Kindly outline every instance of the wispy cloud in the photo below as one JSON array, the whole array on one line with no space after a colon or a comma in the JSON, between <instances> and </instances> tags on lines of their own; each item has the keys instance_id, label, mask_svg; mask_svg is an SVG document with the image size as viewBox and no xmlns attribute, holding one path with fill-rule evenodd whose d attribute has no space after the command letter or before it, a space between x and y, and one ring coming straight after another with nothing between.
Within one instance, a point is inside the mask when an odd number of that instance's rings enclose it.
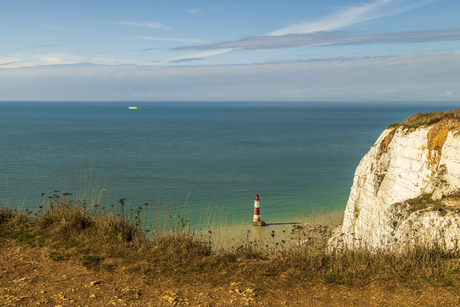
<instances>
[{"instance_id":1,"label":"wispy cloud","mask_svg":"<svg viewBox=\"0 0 460 307\"><path fill-rule=\"evenodd\" d=\"M133 26L146 27L158 29L164 28L165 29L170 29L170 27L166 25L156 22L147 22L143 23L135 22L128 22L124 21L122 22L112 22L112 24L126 25Z\"/></svg>"},{"instance_id":2,"label":"wispy cloud","mask_svg":"<svg viewBox=\"0 0 460 307\"><path fill-rule=\"evenodd\" d=\"M193 14L198 14L202 12L204 12L200 9L192 9L188 11Z\"/></svg>"},{"instance_id":3,"label":"wispy cloud","mask_svg":"<svg viewBox=\"0 0 460 307\"><path fill-rule=\"evenodd\" d=\"M172 50L181 50L194 49L198 50L227 49L228 51L235 50L288 48L289 47L324 45L341 45L385 43L398 43L443 41L460 40L460 30L448 30L409 32L363 34L340 31L338 29L357 23L400 13L417 7L435 0L377 0L361 6L350 7L344 8L318 21L299 23L277 31L271 32L263 36L244 38L239 40L222 42L211 44L195 46L186 46L174 48Z\"/></svg>"},{"instance_id":4,"label":"wispy cloud","mask_svg":"<svg viewBox=\"0 0 460 307\"><path fill-rule=\"evenodd\" d=\"M174 60L171 60L167 63L182 63L196 61L204 60L204 58L194 57L196 58L186 58Z\"/></svg>"},{"instance_id":5,"label":"wispy cloud","mask_svg":"<svg viewBox=\"0 0 460 307\"><path fill-rule=\"evenodd\" d=\"M177 38L165 38L153 37L139 36L134 38L147 40L164 41L181 42L194 43L198 43L203 41L196 39Z\"/></svg>"},{"instance_id":6,"label":"wispy cloud","mask_svg":"<svg viewBox=\"0 0 460 307\"><path fill-rule=\"evenodd\" d=\"M11 56L13 57L4 57L0 58L0 67L2 68L6 68L15 67L15 64L16 66L18 62L22 61L22 59L16 56Z\"/></svg>"},{"instance_id":7,"label":"wispy cloud","mask_svg":"<svg viewBox=\"0 0 460 307\"><path fill-rule=\"evenodd\" d=\"M66 64L73 64L81 62L83 58L66 54L52 53L54 54L38 54L32 55L28 57L14 57L0 58L0 68L16 68L29 67L40 66Z\"/></svg>"},{"instance_id":8,"label":"wispy cloud","mask_svg":"<svg viewBox=\"0 0 460 307\"><path fill-rule=\"evenodd\" d=\"M379 94L389 94L396 93L400 91L399 89L383 89L375 91Z\"/></svg>"},{"instance_id":9,"label":"wispy cloud","mask_svg":"<svg viewBox=\"0 0 460 307\"><path fill-rule=\"evenodd\" d=\"M188 61L202 60L206 57L213 56L225 53L232 51L232 49L218 49L220 50L216 50L188 55L171 58L165 60L152 62L152 63L156 64L177 63Z\"/></svg>"},{"instance_id":10,"label":"wispy cloud","mask_svg":"<svg viewBox=\"0 0 460 307\"><path fill-rule=\"evenodd\" d=\"M161 50L166 48L161 47L163 48L150 48L139 50L137 51L140 52L144 52L148 51Z\"/></svg>"},{"instance_id":11,"label":"wispy cloud","mask_svg":"<svg viewBox=\"0 0 460 307\"><path fill-rule=\"evenodd\" d=\"M328 31L338 29L362 22L387 16L398 14L412 9L435 0L427 0L423 1L417 0L378 0L361 6L347 7L340 10L318 21L310 21L299 23L294 25L290 25L286 28L268 33L267 35L274 36L294 34L299 34L312 33L322 31Z\"/></svg>"},{"instance_id":12,"label":"wispy cloud","mask_svg":"<svg viewBox=\"0 0 460 307\"><path fill-rule=\"evenodd\" d=\"M323 45L353 45L383 43L416 43L429 42L452 41L460 40L460 29L443 30L421 31L390 33L355 34L342 31L324 32L319 32L304 34L277 36L270 36L252 37L234 41L222 42L214 44L195 46L185 46L172 49L177 50L196 49L200 50L221 49L270 49L302 46Z\"/></svg>"},{"instance_id":13,"label":"wispy cloud","mask_svg":"<svg viewBox=\"0 0 460 307\"><path fill-rule=\"evenodd\" d=\"M345 100L354 101L381 101L387 98L386 93L401 101L449 101L458 98L460 79L458 68L460 64L460 52L411 55L313 61L306 61L237 65L184 65L180 66L166 65L150 66L128 65L102 65L90 64L68 65L49 65L16 69L0 69L0 89L3 99L56 100L71 97L76 100L117 100L136 99L131 93L152 93L152 83L166 95L164 99L175 101L225 100L230 101L279 101L291 95L290 99L302 101L308 100L317 101ZM162 100L164 97L145 97L145 99ZM101 90L108 84L110 84L109 90ZM214 95L226 94L221 98ZM452 96L448 96L452 90Z\"/></svg>"},{"instance_id":14,"label":"wispy cloud","mask_svg":"<svg viewBox=\"0 0 460 307\"><path fill-rule=\"evenodd\" d=\"M99 64L110 65L114 65L129 64L134 62L136 61L130 60L119 59L105 58L92 58L91 61L92 63Z\"/></svg>"}]
</instances>

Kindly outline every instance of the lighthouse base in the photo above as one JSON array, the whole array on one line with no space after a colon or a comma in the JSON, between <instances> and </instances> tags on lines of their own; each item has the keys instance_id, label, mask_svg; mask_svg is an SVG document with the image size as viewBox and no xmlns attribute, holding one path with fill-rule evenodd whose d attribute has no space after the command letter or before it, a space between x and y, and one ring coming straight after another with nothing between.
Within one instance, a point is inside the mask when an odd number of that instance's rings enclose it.
<instances>
[{"instance_id":1,"label":"lighthouse base","mask_svg":"<svg viewBox=\"0 0 460 307\"><path fill-rule=\"evenodd\" d=\"M266 226L266 223L263 221L256 221L258 222L253 222L252 225L255 226Z\"/></svg>"}]
</instances>

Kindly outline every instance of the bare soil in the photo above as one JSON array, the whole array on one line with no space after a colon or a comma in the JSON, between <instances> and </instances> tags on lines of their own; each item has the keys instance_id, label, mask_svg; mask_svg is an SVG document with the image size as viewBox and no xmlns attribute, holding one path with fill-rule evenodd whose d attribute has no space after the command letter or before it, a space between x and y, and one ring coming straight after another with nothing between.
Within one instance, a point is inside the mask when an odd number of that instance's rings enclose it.
<instances>
[{"instance_id":1,"label":"bare soil","mask_svg":"<svg viewBox=\"0 0 460 307\"><path fill-rule=\"evenodd\" d=\"M399 286L396 280L393 285L369 284L363 287L347 287L339 285L328 285L319 282L296 285L290 288L268 289L258 285L233 282L216 286L199 283L195 284L180 282L165 278L147 279L140 274L121 272L113 272L88 270L75 260L54 261L49 257L50 249L44 247L40 248L23 247L10 239L0 238L0 306L253 306L257 305L270 306L460 306L460 294L458 290L428 286L421 286L415 289Z\"/></svg>"}]
</instances>

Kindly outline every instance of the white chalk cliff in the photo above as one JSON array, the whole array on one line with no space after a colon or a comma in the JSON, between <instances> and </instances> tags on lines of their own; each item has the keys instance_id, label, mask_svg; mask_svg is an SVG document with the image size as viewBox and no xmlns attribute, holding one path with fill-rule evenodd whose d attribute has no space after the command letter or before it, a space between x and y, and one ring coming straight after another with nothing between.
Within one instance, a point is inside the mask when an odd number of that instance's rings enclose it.
<instances>
[{"instance_id":1,"label":"white chalk cliff","mask_svg":"<svg viewBox=\"0 0 460 307\"><path fill-rule=\"evenodd\" d=\"M450 250L457 249L460 237L460 119L460 109L445 113L417 114L407 119L401 124L393 124L382 133L370 150L362 159L356 170L353 184L344 215L343 223L329 242L331 249L358 248L400 250L416 245L436 246ZM422 124L427 122L435 122L430 124Z\"/></svg>"}]
</instances>

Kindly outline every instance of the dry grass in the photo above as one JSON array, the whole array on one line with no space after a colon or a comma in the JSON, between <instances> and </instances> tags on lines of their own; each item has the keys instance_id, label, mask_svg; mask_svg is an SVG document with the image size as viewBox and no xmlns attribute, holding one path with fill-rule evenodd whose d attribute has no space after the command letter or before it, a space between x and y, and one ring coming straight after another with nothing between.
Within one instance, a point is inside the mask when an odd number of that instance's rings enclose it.
<instances>
[{"instance_id":1,"label":"dry grass","mask_svg":"<svg viewBox=\"0 0 460 307\"><path fill-rule=\"evenodd\" d=\"M424 194L412 199L406 200L405 203L409 205L409 211L410 213L418 211L427 209L433 207L438 208L441 204L442 203L438 200L433 200L432 198L432 194Z\"/></svg>"},{"instance_id":2,"label":"dry grass","mask_svg":"<svg viewBox=\"0 0 460 307\"><path fill-rule=\"evenodd\" d=\"M414 129L426 125L431 125L441 121L445 119L451 119L455 121L460 122L460 109L456 109L451 111L443 112L419 113L409 117L401 123L393 123L387 128L397 128L401 126L405 128Z\"/></svg>"},{"instance_id":3,"label":"dry grass","mask_svg":"<svg viewBox=\"0 0 460 307\"><path fill-rule=\"evenodd\" d=\"M409 207L409 212L412 213L418 211L437 211L441 216L445 216L449 212L453 212L457 215L460 211L460 191L456 191L449 194L445 195L440 199L433 200L431 193L426 193L419 196L415 198L407 200L400 204L407 204Z\"/></svg>"},{"instance_id":4,"label":"dry grass","mask_svg":"<svg viewBox=\"0 0 460 307\"><path fill-rule=\"evenodd\" d=\"M458 287L460 274L459 256L457 252L445 252L439 249L415 249L399 255L384 252L370 253L364 250L349 250L334 254L326 251L327 240L331 230L325 226L297 226L290 232L277 233L273 231L267 240L255 240L249 236L226 248L215 249L211 232L198 234L188 230L186 219L167 210L161 215L161 208L146 204L136 210L129 208L121 198L119 207L108 205L102 207L96 203L90 206L82 200L56 191L34 211L11 210L6 206L0 209L0 236L13 238L25 246L47 246L52 249L48 257L57 261L76 260L89 269L113 272L121 270L142 275L145 279L170 278L178 282L193 283L199 282L215 284L232 281L256 282L268 288L276 288L314 281L352 286L360 286L373 282L389 283L395 280L410 287L426 284L449 287ZM146 227L147 215L154 224Z\"/></svg>"}]
</instances>

